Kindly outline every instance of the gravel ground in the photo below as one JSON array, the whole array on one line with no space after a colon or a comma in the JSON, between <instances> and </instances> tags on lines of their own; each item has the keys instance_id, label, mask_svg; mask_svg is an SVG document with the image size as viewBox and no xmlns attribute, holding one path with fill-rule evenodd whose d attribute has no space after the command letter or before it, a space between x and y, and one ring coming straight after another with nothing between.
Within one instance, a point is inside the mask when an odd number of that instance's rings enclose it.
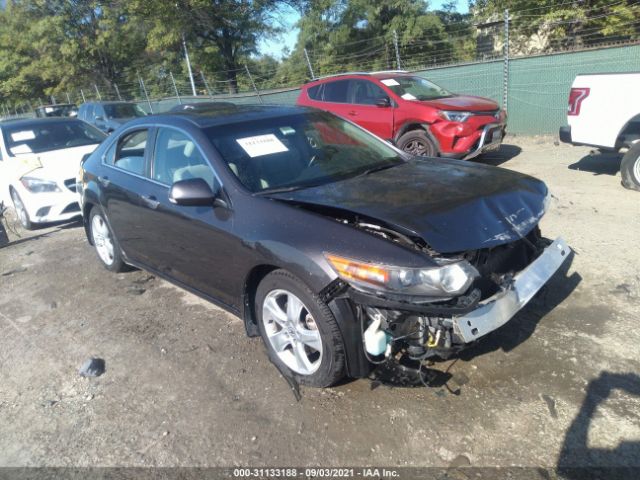
<instances>
[{"instance_id":1,"label":"gravel ground","mask_svg":"<svg viewBox=\"0 0 640 480\"><path fill-rule=\"evenodd\" d=\"M457 395L442 387L411 389L380 387L372 390L369 380L350 381L326 390L303 388L300 403L266 357L260 338L246 339L241 320L143 271L115 275L102 268L77 223L21 233L0 255L0 466L362 466L377 465L410 466L640 466L640 335L639 331L640 263L640 194L621 188L617 156L590 155L588 149L555 144L552 138L509 137L500 151L480 161L532 174L547 182L553 194L552 208L541 224L546 237L563 236L576 252L545 290L512 321L456 360L436 365L454 375L448 385ZM78 368L91 356L106 359L106 373L98 378L80 378Z\"/></svg>"}]
</instances>

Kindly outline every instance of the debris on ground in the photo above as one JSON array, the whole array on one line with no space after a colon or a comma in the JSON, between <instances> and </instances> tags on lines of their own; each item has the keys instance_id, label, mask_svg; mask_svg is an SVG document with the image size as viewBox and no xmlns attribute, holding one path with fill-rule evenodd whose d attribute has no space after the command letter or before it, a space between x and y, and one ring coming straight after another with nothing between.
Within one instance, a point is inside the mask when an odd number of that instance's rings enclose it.
<instances>
[{"instance_id":1,"label":"debris on ground","mask_svg":"<svg viewBox=\"0 0 640 480\"><path fill-rule=\"evenodd\" d=\"M98 358L94 358L92 357L84 362L79 371L79 375L83 377L97 377L102 375L105 371L105 360Z\"/></svg>"}]
</instances>

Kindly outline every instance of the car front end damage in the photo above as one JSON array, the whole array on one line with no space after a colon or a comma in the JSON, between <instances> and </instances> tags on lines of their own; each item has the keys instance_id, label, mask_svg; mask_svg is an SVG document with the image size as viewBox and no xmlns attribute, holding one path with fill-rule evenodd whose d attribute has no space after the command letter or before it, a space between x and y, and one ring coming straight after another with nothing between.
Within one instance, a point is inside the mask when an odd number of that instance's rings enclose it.
<instances>
[{"instance_id":1,"label":"car front end damage","mask_svg":"<svg viewBox=\"0 0 640 480\"><path fill-rule=\"evenodd\" d=\"M459 280L463 293L444 299L408 297L361 287L356 278L371 275L355 268L337 269L339 276L334 290L350 300L358 317L364 353L370 363L383 366L387 376L391 366L392 375L398 375L397 367L402 369L402 376L406 378L408 372L413 372L414 378L422 371L425 361L432 359L447 359L508 322L539 292L569 256L570 249L561 237L552 242L541 237L537 227L519 240L495 247L436 257L437 261L445 265L456 265L462 262L469 265L468 284Z\"/></svg>"}]
</instances>

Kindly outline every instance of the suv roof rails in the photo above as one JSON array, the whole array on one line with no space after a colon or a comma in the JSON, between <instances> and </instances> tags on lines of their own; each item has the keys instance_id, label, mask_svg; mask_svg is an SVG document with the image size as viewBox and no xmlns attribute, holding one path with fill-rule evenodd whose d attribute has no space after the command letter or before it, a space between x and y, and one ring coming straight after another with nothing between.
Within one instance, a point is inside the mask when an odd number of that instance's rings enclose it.
<instances>
[{"instance_id":1,"label":"suv roof rails","mask_svg":"<svg viewBox=\"0 0 640 480\"><path fill-rule=\"evenodd\" d=\"M411 73L405 70L380 70L382 71L363 72L355 71L351 72L347 72L322 76L313 79L308 81L308 83L315 81L344 76L353 75L360 75L367 76L371 75L387 73L391 74L394 73Z\"/></svg>"}]
</instances>

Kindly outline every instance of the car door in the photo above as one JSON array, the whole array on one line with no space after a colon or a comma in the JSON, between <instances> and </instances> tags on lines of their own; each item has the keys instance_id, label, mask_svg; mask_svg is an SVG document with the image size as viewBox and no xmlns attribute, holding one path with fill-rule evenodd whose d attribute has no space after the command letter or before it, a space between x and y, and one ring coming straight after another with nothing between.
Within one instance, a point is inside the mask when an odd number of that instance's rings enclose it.
<instances>
[{"instance_id":1,"label":"car door","mask_svg":"<svg viewBox=\"0 0 640 480\"><path fill-rule=\"evenodd\" d=\"M389 140L393 138L394 109L391 101L385 91L370 80L358 79L349 80L348 99L351 107L350 119L367 130L384 139ZM387 99L389 103L385 106L377 105L381 99Z\"/></svg>"},{"instance_id":2,"label":"car door","mask_svg":"<svg viewBox=\"0 0 640 480\"><path fill-rule=\"evenodd\" d=\"M146 244L148 240L144 225L147 208L142 199L149 195L149 182L146 176L147 169L148 146L154 130L147 127L138 127L125 132L116 139L103 155L103 169L97 180L101 186L103 205L113 232L126 256L133 261L145 264L149 261L147 255Z\"/></svg>"},{"instance_id":3,"label":"car door","mask_svg":"<svg viewBox=\"0 0 640 480\"><path fill-rule=\"evenodd\" d=\"M354 121L353 108L348 102L348 94L349 80L336 80L325 82L321 91L321 98L318 102L318 107L324 110L326 110L343 118Z\"/></svg>"},{"instance_id":4,"label":"car door","mask_svg":"<svg viewBox=\"0 0 640 480\"><path fill-rule=\"evenodd\" d=\"M230 306L237 300L228 294L229 278L232 274L234 253L237 243L232 236L233 218L231 209L214 206L181 206L172 203L169 199L170 186L176 181L202 177L214 191L221 191L222 187L212 167L195 141L187 132L170 127L158 127L150 172L151 187L149 197L144 199L146 211L144 223L145 233L150 239L146 247L151 268Z\"/></svg>"},{"instance_id":5,"label":"car door","mask_svg":"<svg viewBox=\"0 0 640 480\"><path fill-rule=\"evenodd\" d=\"M93 122L97 128L103 131L107 131L107 121L103 105L97 104L94 106L93 117Z\"/></svg>"}]
</instances>

